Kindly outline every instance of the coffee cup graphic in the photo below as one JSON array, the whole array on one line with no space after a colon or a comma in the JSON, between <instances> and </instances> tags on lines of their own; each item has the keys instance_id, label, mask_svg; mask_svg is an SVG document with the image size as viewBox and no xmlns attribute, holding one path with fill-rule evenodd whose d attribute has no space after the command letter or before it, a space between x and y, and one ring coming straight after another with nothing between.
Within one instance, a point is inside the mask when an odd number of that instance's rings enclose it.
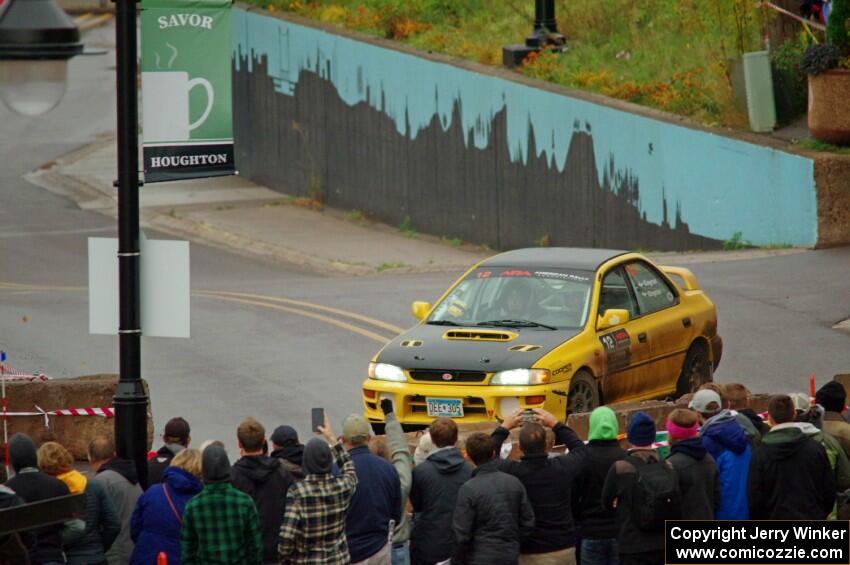
<instances>
[{"instance_id":1,"label":"coffee cup graphic","mask_svg":"<svg viewBox=\"0 0 850 565\"><path fill-rule=\"evenodd\" d=\"M210 115L214 101L214 91L209 81L201 77L189 79L189 73L182 71L151 71L142 73L143 124L145 140L149 142L165 141L188 141L192 131L201 126ZM207 95L207 104L205 110L197 120L190 122L190 91L197 86L203 87Z\"/></svg>"}]
</instances>

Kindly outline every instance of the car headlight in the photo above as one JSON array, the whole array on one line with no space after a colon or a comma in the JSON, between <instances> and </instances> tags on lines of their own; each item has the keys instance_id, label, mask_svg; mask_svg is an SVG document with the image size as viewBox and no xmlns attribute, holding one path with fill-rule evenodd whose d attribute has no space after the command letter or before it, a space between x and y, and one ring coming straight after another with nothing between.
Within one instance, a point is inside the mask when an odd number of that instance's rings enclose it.
<instances>
[{"instance_id":1,"label":"car headlight","mask_svg":"<svg viewBox=\"0 0 850 565\"><path fill-rule=\"evenodd\" d=\"M399 367L394 365L382 363L373 363L368 364L368 377L372 379L387 381L402 382L406 382L407 380L403 370Z\"/></svg>"},{"instance_id":2,"label":"car headlight","mask_svg":"<svg viewBox=\"0 0 850 565\"><path fill-rule=\"evenodd\" d=\"M515 369L495 373L490 382L491 385L532 385L545 384L550 381L550 371L546 369Z\"/></svg>"}]
</instances>

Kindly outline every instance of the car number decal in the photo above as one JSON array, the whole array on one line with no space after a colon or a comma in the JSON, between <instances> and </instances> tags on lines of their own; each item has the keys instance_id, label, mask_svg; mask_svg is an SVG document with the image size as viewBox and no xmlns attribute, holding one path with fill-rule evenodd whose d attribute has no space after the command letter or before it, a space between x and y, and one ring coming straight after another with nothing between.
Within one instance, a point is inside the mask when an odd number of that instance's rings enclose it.
<instances>
[{"instance_id":1,"label":"car number decal","mask_svg":"<svg viewBox=\"0 0 850 565\"><path fill-rule=\"evenodd\" d=\"M630 363L630 351L631 341L630 336L627 330L621 328L612 332L601 335L599 339L605 350L606 354L606 360L607 372L610 373L622 370L628 367Z\"/></svg>"}]
</instances>

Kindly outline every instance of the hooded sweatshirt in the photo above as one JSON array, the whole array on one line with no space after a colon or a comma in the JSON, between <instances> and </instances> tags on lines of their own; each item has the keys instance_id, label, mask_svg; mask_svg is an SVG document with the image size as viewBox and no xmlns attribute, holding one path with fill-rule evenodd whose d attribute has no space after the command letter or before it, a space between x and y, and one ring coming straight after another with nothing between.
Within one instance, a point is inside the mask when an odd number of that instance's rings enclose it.
<instances>
[{"instance_id":1,"label":"hooded sweatshirt","mask_svg":"<svg viewBox=\"0 0 850 565\"><path fill-rule=\"evenodd\" d=\"M732 413L726 409L706 422L701 431L702 444L715 460L720 483L720 501L715 513L715 519L745 520L749 518L749 507L747 497L747 481L752 451L744 431Z\"/></svg>"},{"instance_id":2,"label":"hooded sweatshirt","mask_svg":"<svg viewBox=\"0 0 850 565\"><path fill-rule=\"evenodd\" d=\"M573 506L580 528L581 539L615 539L618 533L616 511L604 509L601 503L602 487L609 470L616 461L623 459L627 456L627 451L620 447L617 437L619 430L619 426L615 413L609 407L600 407L591 412L588 447L588 461L574 489L575 499Z\"/></svg>"},{"instance_id":3,"label":"hooded sweatshirt","mask_svg":"<svg viewBox=\"0 0 850 565\"><path fill-rule=\"evenodd\" d=\"M288 488L294 481L291 474L279 459L258 455L241 457L232 467L231 474L233 486L249 495L255 502L259 516L263 539L264 561L268 563L278 563L277 548L278 538L285 511L285 504Z\"/></svg>"},{"instance_id":4,"label":"hooded sweatshirt","mask_svg":"<svg viewBox=\"0 0 850 565\"><path fill-rule=\"evenodd\" d=\"M777 520L825 519L833 509L835 501L835 481L826 452L819 443L807 435L794 423L777 425L763 438L761 446L753 453L748 480L748 492L751 519Z\"/></svg>"},{"instance_id":5,"label":"hooded sweatshirt","mask_svg":"<svg viewBox=\"0 0 850 565\"><path fill-rule=\"evenodd\" d=\"M414 518L410 549L412 562L435 563L449 559L454 551L453 537L447 533L451 525L460 486L471 477L472 467L464 458L460 450L454 447L445 447L434 451L419 465L414 468L410 500L414 510Z\"/></svg>"},{"instance_id":6,"label":"hooded sweatshirt","mask_svg":"<svg viewBox=\"0 0 850 565\"><path fill-rule=\"evenodd\" d=\"M850 463L839 441L834 437L829 434L822 431L813 424L800 422L796 424L801 430L805 434L813 439L823 446L826 452L835 481L835 487L837 492L842 492L850 488ZM828 519L837 519L837 503L830 514Z\"/></svg>"},{"instance_id":7,"label":"hooded sweatshirt","mask_svg":"<svg viewBox=\"0 0 850 565\"><path fill-rule=\"evenodd\" d=\"M109 460L100 467L92 480L99 482L103 485L108 493L118 515L121 525L120 533L107 553L107 558L110 565L124 565L129 561L134 545L130 535L130 523L134 508L142 492L134 462L129 460L115 457Z\"/></svg>"},{"instance_id":8,"label":"hooded sweatshirt","mask_svg":"<svg viewBox=\"0 0 850 565\"><path fill-rule=\"evenodd\" d=\"M295 481L303 479L305 474L302 468L302 462L304 449L304 445L299 444L281 446L273 450L270 455L272 458L279 459L284 462L284 464L292 475Z\"/></svg>"},{"instance_id":9,"label":"hooded sweatshirt","mask_svg":"<svg viewBox=\"0 0 850 565\"><path fill-rule=\"evenodd\" d=\"M712 456L708 454L699 437L693 437L673 443L670 451L670 455L667 459L676 471L682 500L683 515L694 520L712 520L720 500L720 484L716 465Z\"/></svg>"}]
</instances>

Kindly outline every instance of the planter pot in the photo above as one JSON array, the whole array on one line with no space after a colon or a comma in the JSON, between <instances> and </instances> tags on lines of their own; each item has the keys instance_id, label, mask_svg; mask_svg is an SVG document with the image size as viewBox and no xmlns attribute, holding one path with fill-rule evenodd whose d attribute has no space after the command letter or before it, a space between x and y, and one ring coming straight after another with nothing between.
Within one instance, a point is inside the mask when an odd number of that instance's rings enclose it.
<instances>
[{"instance_id":1,"label":"planter pot","mask_svg":"<svg viewBox=\"0 0 850 565\"><path fill-rule=\"evenodd\" d=\"M819 140L838 145L850 145L850 70L831 70L819 75L809 77L809 91L808 124L811 135Z\"/></svg>"}]
</instances>

